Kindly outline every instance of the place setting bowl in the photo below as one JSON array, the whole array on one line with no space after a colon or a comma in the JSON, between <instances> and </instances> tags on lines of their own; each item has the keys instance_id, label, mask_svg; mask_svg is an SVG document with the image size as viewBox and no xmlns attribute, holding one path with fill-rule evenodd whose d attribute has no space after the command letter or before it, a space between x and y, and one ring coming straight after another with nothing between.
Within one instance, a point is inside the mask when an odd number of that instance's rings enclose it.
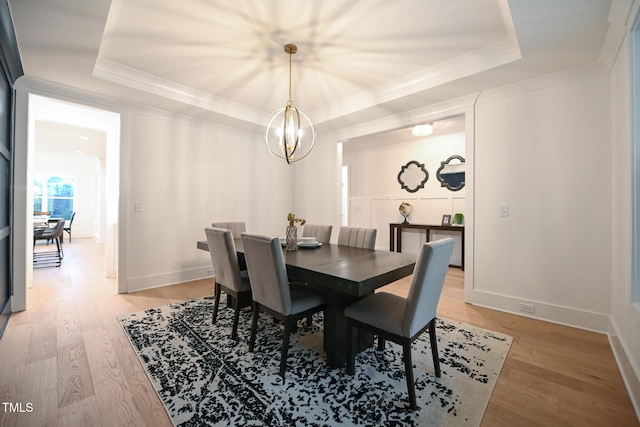
<instances>
[{"instance_id":1,"label":"place setting bowl","mask_svg":"<svg viewBox=\"0 0 640 427\"><path fill-rule=\"evenodd\" d=\"M323 244L319 242L318 243L317 238L313 237L302 237L302 238L298 243L298 247L301 248L315 248L319 247Z\"/></svg>"}]
</instances>

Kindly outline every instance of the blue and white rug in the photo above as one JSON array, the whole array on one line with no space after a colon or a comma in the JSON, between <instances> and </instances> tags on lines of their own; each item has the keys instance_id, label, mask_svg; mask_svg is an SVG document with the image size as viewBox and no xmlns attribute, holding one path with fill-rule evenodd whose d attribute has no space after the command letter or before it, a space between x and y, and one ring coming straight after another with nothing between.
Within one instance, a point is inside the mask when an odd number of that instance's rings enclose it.
<instances>
[{"instance_id":1,"label":"blue and white rug","mask_svg":"<svg viewBox=\"0 0 640 427\"><path fill-rule=\"evenodd\" d=\"M331 369L326 366L323 348L322 315L316 315L312 327L301 321L298 333L292 334L285 380L278 375L282 337L280 327L265 314L261 314L255 352L248 352L251 313L247 308L241 312L237 340L230 339L233 310L221 304L216 325L212 325L213 297L206 297L123 316L119 320L175 426L215 425L228 426L393 426L479 426L512 341L512 337L448 320L438 320L437 335L442 374L441 378L435 378L427 332L414 343L412 352L418 409L413 411L406 408L408 399L401 347L389 342L382 353L370 348L357 355L355 376L346 375L345 368Z\"/></svg>"}]
</instances>

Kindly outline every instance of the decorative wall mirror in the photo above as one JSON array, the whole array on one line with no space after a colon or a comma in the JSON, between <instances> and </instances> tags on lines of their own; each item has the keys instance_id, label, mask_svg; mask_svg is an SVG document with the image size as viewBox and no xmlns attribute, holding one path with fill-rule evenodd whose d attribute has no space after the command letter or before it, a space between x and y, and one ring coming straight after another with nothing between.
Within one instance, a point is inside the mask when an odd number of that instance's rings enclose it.
<instances>
[{"instance_id":1,"label":"decorative wall mirror","mask_svg":"<svg viewBox=\"0 0 640 427\"><path fill-rule=\"evenodd\" d=\"M461 189L465 186L465 160L462 156L454 155L449 157L446 161L442 161L440 167L436 173L436 177L441 184L441 187L445 187L452 191L457 191Z\"/></svg>"},{"instance_id":2,"label":"decorative wall mirror","mask_svg":"<svg viewBox=\"0 0 640 427\"><path fill-rule=\"evenodd\" d=\"M413 160L402 166L398 174L397 179L401 186L401 188L411 193L417 192L419 189L423 188L429 177L428 171L425 168L423 164Z\"/></svg>"}]
</instances>

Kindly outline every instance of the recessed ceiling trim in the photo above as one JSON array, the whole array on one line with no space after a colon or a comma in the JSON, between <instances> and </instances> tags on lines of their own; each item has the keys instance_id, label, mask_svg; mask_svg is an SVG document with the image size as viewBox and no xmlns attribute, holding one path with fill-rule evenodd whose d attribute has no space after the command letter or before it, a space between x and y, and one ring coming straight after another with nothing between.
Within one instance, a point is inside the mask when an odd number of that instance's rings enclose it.
<instances>
[{"instance_id":1,"label":"recessed ceiling trim","mask_svg":"<svg viewBox=\"0 0 640 427\"><path fill-rule=\"evenodd\" d=\"M518 82L531 85L530 80L596 63L604 72L620 52L630 14L639 4L630 0L582 0L545 2L545 7L537 7L535 2L511 0L410 0L399 2L293 2L282 0L248 3L218 0L177 2L170 0L91 0L68 3L66 8L32 7L31 2L12 1L12 14L26 74L15 85L73 100L89 99L102 106L178 114L258 133L269 113L278 106L277 94L284 92L280 74L281 64L273 59L283 40L296 40L309 54L301 58L295 79L301 89L299 102L324 134L386 116L478 92L487 93ZM455 80L454 70L438 70L439 76L424 75L420 72L505 39L513 43L512 59L524 59L490 68L489 61L507 63L508 57L483 58L483 66L472 65L484 73ZM132 82L113 73L105 59L189 87L176 88L163 81L161 91L141 81L134 82L145 90L131 89ZM434 83L436 76L451 82L420 91ZM350 108L342 98L353 96L359 104ZM387 92L395 84L405 92L394 95ZM231 105L208 95L219 97L241 105ZM460 76L471 74L471 67L459 71ZM96 75L102 73L110 81L92 75L97 63Z\"/></svg>"},{"instance_id":2,"label":"recessed ceiling trim","mask_svg":"<svg viewBox=\"0 0 640 427\"><path fill-rule=\"evenodd\" d=\"M407 96L521 59L522 57L518 44L512 40L507 39L434 66L398 80L341 100L311 113L317 124L334 119ZM98 59L92 75L109 81L211 111L262 126L267 119L267 114L251 108L157 76L105 59Z\"/></svg>"},{"instance_id":3,"label":"recessed ceiling trim","mask_svg":"<svg viewBox=\"0 0 640 427\"><path fill-rule=\"evenodd\" d=\"M317 125L412 95L521 59L522 55L520 51L510 10L508 0L496 0L506 37L502 40L397 79L346 97L334 97L335 101L322 105L318 108L309 108L308 112ZM153 70L143 70L112 59L108 59L108 54L122 14L124 5L124 0L113 0L108 15L93 72L93 76L121 85L159 96L256 125L262 125L267 119L269 112L253 108L245 103L239 103L191 86L186 82L181 83L156 75Z\"/></svg>"},{"instance_id":4,"label":"recessed ceiling trim","mask_svg":"<svg viewBox=\"0 0 640 427\"><path fill-rule=\"evenodd\" d=\"M320 123L334 119L426 90L522 59L522 55L518 44L514 40L507 39L439 64L412 75L344 99L312 113L316 122Z\"/></svg>"},{"instance_id":5,"label":"recessed ceiling trim","mask_svg":"<svg viewBox=\"0 0 640 427\"><path fill-rule=\"evenodd\" d=\"M259 111L184 85L179 84L145 72L140 71L106 59L99 59L94 66L93 76L125 86L194 106L255 124L264 125L269 115Z\"/></svg>"},{"instance_id":6,"label":"recessed ceiling trim","mask_svg":"<svg viewBox=\"0 0 640 427\"><path fill-rule=\"evenodd\" d=\"M365 135L374 134L409 126L417 122L426 121L437 121L446 119L446 118L463 114L472 106L478 94L474 94L422 108L362 123L332 132L327 135L323 135L329 140L338 141L345 141Z\"/></svg>"}]
</instances>

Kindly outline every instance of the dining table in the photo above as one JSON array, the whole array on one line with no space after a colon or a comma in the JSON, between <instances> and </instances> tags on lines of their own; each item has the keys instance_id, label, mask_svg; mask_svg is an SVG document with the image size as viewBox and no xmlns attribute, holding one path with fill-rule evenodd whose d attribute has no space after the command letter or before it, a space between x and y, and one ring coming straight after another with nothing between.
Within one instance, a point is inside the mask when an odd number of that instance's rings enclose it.
<instances>
[{"instance_id":1,"label":"dining table","mask_svg":"<svg viewBox=\"0 0 640 427\"><path fill-rule=\"evenodd\" d=\"M319 289L326 293L327 304L324 315L324 343L327 364L334 368L343 365L347 360L348 353L347 320L344 314L344 308L356 301L374 293L376 289L412 274L417 256L383 250L367 249L328 243L308 247L299 247L294 251L288 251L283 247L283 253L289 280L303 282ZM359 337L357 344L358 351L370 346L373 340L372 335L362 333ZM239 260L244 263L244 250L241 238L234 239ZM197 248L208 251L208 241L197 241Z\"/></svg>"},{"instance_id":2,"label":"dining table","mask_svg":"<svg viewBox=\"0 0 640 427\"><path fill-rule=\"evenodd\" d=\"M50 218L48 215L34 215L32 220L34 229L39 228L46 227L44 228L48 227L48 223Z\"/></svg>"}]
</instances>

